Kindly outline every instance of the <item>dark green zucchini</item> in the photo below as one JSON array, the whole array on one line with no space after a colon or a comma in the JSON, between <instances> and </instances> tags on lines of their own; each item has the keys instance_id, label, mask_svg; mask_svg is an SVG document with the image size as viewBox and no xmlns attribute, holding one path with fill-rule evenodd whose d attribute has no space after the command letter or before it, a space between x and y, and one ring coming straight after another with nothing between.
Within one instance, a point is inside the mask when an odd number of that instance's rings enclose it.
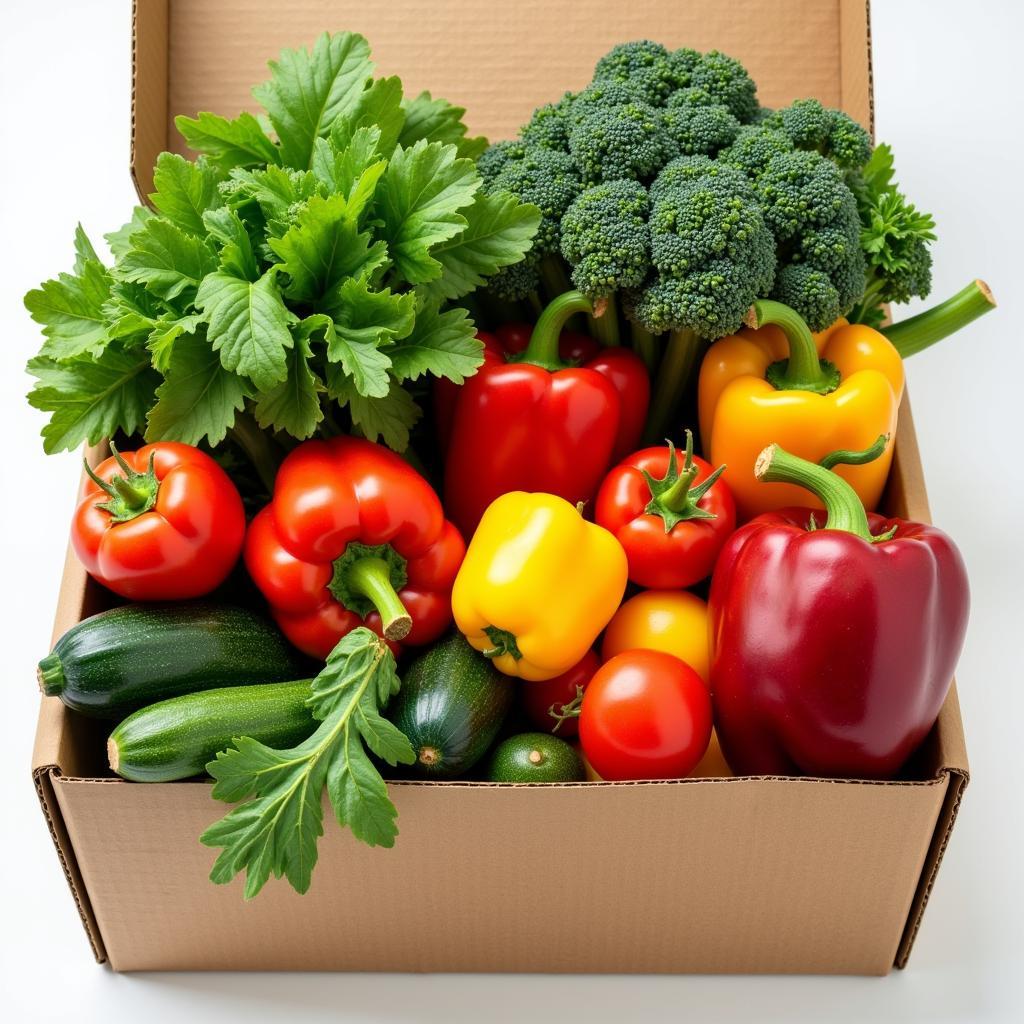
<instances>
[{"instance_id":1,"label":"dark green zucchini","mask_svg":"<svg viewBox=\"0 0 1024 1024\"><path fill-rule=\"evenodd\" d=\"M117 726L109 737L107 749L111 769L124 778L140 782L166 782L190 777L201 773L218 752L227 749L238 736L251 737L275 749L285 749L299 743L314 732L318 724L306 702L310 695L310 679L291 682L229 687L189 694L156 703L135 712Z\"/></svg>"},{"instance_id":2,"label":"dark green zucchini","mask_svg":"<svg viewBox=\"0 0 1024 1024\"><path fill-rule=\"evenodd\" d=\"M89 617L67 631L57 642L52 652L39 662L37 674L42 692L60 697L69 708L98 717L119 718L147 704L192 692L233 685L288 681L308 673L302 661L270 619L246 609L203 602L186 602L171 604L126 605Z\"/></svg>"},{"instance_id":3,"label":"dark green zucchini","mask_svg":"<svg viewBox=\"0 0 1024 1024\"><path fill-rule=\"evenodd\" d=\"M401 690L388 709L388 717L409 739L417 755L414 771L427 777L448 778L468 771L489 748L512 702L515 684L468 644L461 635L453 635L418 657L403 674Z\"/></svg>"}]
</instances>

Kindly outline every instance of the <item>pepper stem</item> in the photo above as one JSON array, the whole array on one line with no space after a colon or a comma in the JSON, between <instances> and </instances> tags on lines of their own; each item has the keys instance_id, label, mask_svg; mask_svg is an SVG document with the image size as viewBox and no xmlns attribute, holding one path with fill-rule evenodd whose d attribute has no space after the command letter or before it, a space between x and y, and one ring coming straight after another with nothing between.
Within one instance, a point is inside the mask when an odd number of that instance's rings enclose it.
<instances>
[{"instance_id":1,"label":"pepper stem","mask_svg":"<svg viewBox=\"0 0 1024 1024\"><path fill-rule=\"evenodd\" d=\"M391 641L401 641L411 630L412 620L397 592L407 583L406 561L389 545L370 546L351 541L339 558L334 561L332 578L327 589L343 606L364 618L374 609L380 614L384 638Z\"/></svg>"},{"instance_id":2,"label":"pepper stem","mask_svg":"<svg viewBox=\"0 0 1024 1024\"><path fill-rule=\"evenodd\" d=\"M550 303L541 314L533 330L528 346L517 361L528 363L553 371L565 368L567 364L560 359L559 352L560 334L568 319L577 313L592 313L594 308L589 299L578 291L570 291L559 296Z\"/></svg>"},{"instance_id":3,"label":"pepper stem","mask_svg":"<svg viewBox=\"0 0 1024 1024\"><path fill-rule=\"evenodd\" d=\"M921 351L942 340L996 307L995 298L986 283L976 279L955 295L931 309L880 330L904 358Z\"/></svg>"},{"instance_id":4,"label":"pepper stem","mask_svg":"<svg viewBox=\"0 0 1024 1024\"><path fill-rule=\"evenodd\" d=\"M876 538L871 534L867 514L859 497L850 484L830 470L785 451L776 444L771 444L760 453L756 461L754 471L756 478L763 482L781 482L794 484L812 492L823 502L827 511L825 529L854 533L870 543L882 538ZM880 450L877 442L863 454L874 451L875 458L884 450L884 441ZM835 454L849 455L858 453L840 452Z\"/></svg>"},{"instance_id":5,"label":"pepper stem","mask_svg":"<svg viewBox=\"0 0 1024 1024\"><path fill-rule=\"evenodd\" d=\"M748 312L744 321L747 326L758 329L767 324L779 326L786 336L789 349L789 358L769 365L765 379L777 390L798 390L826 394L836 389L840 382L839 372L834 365L820 358L812 334L804 321L795 310L777 301L762 299L756 301Z\"/></svg>"},{"instance_id":6,"label":"pepper stem","mask_svg":"<svg viewBox=\"0 0 1024 1024\"><path fill-rule=\"evenodd\" d=\"M833 451L819 460L818 465L827 470L831 470L835 465L861 465L871 462L881 456L889 439L889 435L884 434L879 436L871 446L863 451L841 450Z\"/></svg>"}]
</instances>

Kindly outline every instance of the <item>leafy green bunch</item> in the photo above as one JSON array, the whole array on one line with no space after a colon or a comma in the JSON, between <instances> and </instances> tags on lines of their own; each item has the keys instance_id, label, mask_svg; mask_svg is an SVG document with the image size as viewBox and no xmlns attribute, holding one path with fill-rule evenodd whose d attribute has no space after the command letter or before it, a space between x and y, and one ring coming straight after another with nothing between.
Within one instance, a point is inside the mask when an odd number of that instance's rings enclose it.
<instances>
[{"instance_id":1,"label":"leafy green bunch","mask_svg":"<svg viewBox=\"0 0 1024 1024\"><path fill-rule=\"evenodd\" d=\"M266 113L227 118L211 113L176 118L177 127L197 160L163 152L156 163L151 208L138 206L127 225L107 236L114 265L105 265L80 227L75 234L75 269L28 293L24 302L46 337L40 352L27 367L38 380L28 400L51 416L42 433L46 452L70 449L117 432L217 446L229 432L252 453L261 430L303 440L320 430L349 428L403 450L420 412L408 385L427 374L460 382L481 364L481 346L467 310L454 303L498 271L522 260L540 223L540 211L501 190L484 191L475 164L487 140L468 137L460 109L428 93L406 99L398 77L376 79L367 41L357 34L322 35L311 49L286 50L270 64L271 78L252 92Z\"/></svg>"}]
</instances>

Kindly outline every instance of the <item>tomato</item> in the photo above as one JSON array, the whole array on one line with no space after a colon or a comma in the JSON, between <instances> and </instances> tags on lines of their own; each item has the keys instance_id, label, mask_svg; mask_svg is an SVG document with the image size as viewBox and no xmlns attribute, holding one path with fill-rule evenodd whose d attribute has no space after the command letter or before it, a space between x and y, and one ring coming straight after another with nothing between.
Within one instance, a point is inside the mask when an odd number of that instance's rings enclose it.
<instances>
[{"instance_id":1,"label":"tomato","mask_svg":"<svg viewBox=\"0 0 1024 1024\"><path fill-rule=\"evenodd\" d=\"M708 746L712 725L711 700L706 686L696 672L680 659L660 651L632 650L613 657L597 671L584 695L579 720L580 742L588 763L606 781L683 778L695 768Z\"/></svg>"},{"instance_id":2,"label":"tomato","mask_svg":"<svg viewBox=\"0 0 1024 1024\"><path fill-rule=\"evenodd\" d=\"M157 442L131 452L116 452L92 471L84 485L72 523L71 540L79 559L92 577L117 594L138 601L176 600L204 596L223 582L239 557L245 532L245 518L241 498L225 471L209 456L192 446L176 442Z\"/></svg>"},{"instance_id":3,"label":"tomato","mask_svg":"<svg viewBox=\"0 0 1024 1024\"><path fill-rule=\"evenodd\" d=\"M557 721L548 712L554 706L556 711L576 698L580 686L584 691L601 664L595 651L588 651L580 661L567 671L551 679L524 683L521 689L523 707L531 721L538 729L548 732L553 732ZM556 731L564 738L574 738L578 733L578 723L576 717L566 717Z\"/></svg>"},{"instance_id":4,"label":"tomato","mask_svg":"<svg viewBox=\"0 0 1024 1024\"><path fill-rule=\"evenodd\" d=\"M706 603L694 594L684 591L651 590L641 592L623 604L606 629L602 647L602 660L607 661L624 651L638 648L665 652L685 661L707 683L709 672L708 616Z\"/></svg>"}]
</instances>

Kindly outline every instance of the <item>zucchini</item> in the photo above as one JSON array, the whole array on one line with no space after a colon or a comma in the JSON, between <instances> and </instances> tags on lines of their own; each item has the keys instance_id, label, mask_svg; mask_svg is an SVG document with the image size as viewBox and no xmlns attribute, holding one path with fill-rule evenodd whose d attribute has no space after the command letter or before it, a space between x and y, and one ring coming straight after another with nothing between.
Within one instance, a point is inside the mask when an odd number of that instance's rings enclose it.
<instances>
[{"instance_id":1,"label":"zucchini","mask_svg":"<svg viewBox=\"0 0 1024 1024\"><path fill-rule=\"evenodd\" d=\"M203 602L184 602L172 604L124 605L87 618L67 631L39 663L37 673L42 693L60 697L69 708L96 717L120 718L142 706L182 694L231 685L287 681L308 674L300 658L269 619L246 609Z\"/></svg>"},{"instance_id":2,"label":"zucchini","mask_svg":"<svg viewBox=\"0 0 1024 1024\"><path fill-rule=\"evenodd\" d=\"M291 682L219 688L168 699L136 711L117 726L109 737L107 748L110 768L123 778L139 782L168 782L201 774L217 753L228 748L236 737L247 736L278 750L290 747L311 736L318 724L306 702L310 696L310 679Z\"/></svg>"},{"instance_id":3,"label":"zucchini","mask_svg":"<svg viewBox=\"0 0 1024 1024\"><path fill-rule=\"evenodd\" d=\"M491 745L512 702L514 682L495 668L492 663L472 648L461 635L455 633L415 660L404 674L400 692L388 710L388 717L409 739L418 757L413 770L426 777L447 778L466 772L479 760Z\"/></svg>"}]
</instances>

